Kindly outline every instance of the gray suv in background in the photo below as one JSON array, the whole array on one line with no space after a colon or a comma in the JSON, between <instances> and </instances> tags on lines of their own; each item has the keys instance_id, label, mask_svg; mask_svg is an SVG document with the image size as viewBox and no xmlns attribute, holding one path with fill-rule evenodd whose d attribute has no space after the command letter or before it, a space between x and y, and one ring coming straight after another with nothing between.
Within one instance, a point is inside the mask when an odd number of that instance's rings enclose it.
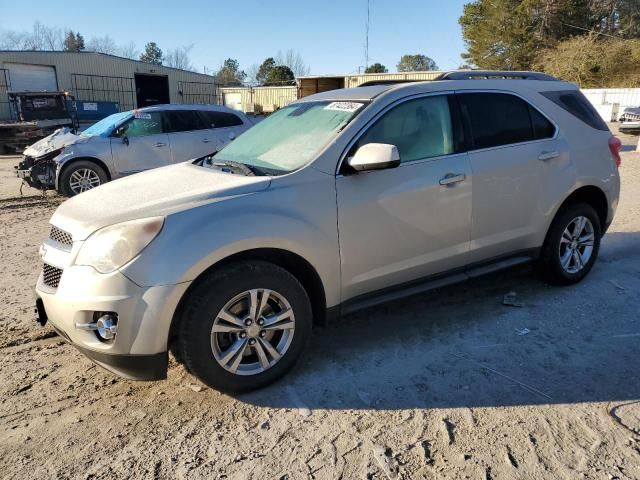
<instances>
[{"instance_id":1,"label":"gray suv in background","mask_svg":"<svg viewBox=\"0 0 640 480\"><path fill-rule=\"evenodd\" d=\"M612 221L619 197L620 144L576 86L541 74L525 72L451 72L436 81L335 90L307 97L277 111L205 161L182 163L118 180L64 202L51 217L51 234L40 249L44 265L36 287L39 321L49 322L65 338L98 364L131 379L160 379L166 376L169 351L205 384L227 391L243 391L266 385L286 373L306 347L314 325L345 313L533 260L548 283L566 285L581 281L595 264L602 236Z\"/></svg>"},{"instance_id":2,"label":"gray suv in background","mask_svg":"<svg viewBox=\"0 0 640 480\"><path fill-rule=\"evenodd\" d=\"M17 168L17 174L35 188L55 188L65 195L72 196L123 176L216 153L253 124L244 114L222 106L208 105L161 105L113 114L76 135L67 130L60 130L25 149L23 160Z\"/></svg>"}]
</instances>

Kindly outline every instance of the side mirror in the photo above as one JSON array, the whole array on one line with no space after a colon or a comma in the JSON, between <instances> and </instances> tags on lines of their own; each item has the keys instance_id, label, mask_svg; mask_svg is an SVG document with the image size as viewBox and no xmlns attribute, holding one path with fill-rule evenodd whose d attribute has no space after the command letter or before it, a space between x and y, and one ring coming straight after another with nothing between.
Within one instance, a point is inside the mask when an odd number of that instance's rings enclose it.
<instances>
[{"instance_id":1,"label":"side mirror","mask_svg":"<svg viewBox=\"0 0 640 480\"><path fill-rule=\"evenodd\" d=\"M125 134L123 134L122 137L122 143L128 146L129 146L129 139L127 135Z\"/></svg>"},{"instance_id":2,"label":"side mirror","mask_svg":"<svg viewBox=\"0 0 640 480\"><path fill-rule=\"evenodd\" d=\"M355 155L347 160L348 165L357 172L394 168L400 165L400 156L397 148L395 145L375 143L371 143L362 146L356 151Z\"/></svg>"}]
</instances>

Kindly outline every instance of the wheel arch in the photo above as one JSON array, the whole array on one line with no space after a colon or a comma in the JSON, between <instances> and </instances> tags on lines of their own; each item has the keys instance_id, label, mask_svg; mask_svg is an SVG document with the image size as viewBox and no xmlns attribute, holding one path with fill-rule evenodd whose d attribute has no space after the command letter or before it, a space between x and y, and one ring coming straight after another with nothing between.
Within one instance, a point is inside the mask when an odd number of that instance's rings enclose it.
<instances>
[{"instance_id":1,"label":"wheel arch","mask_svg":"<svg viewBox=\"0 0 640 480\"><path fill-rule=\"evenodd\" d=\"M172 347L178 330L179 320L182 314L186 301L193 290L199 283L204 278L216 270L240 261L265 261L282 267L298 279L309 296L312 308L314 325L321 325L325 323L326 317L326 292L320 276L311 263L299 255L288 250L273 248L256 248L235 253L216 262L197 276L182 296L174 313L169 330L168 348L176 353Z\"/></svg>"},{"instance_id":2,"label":"wheel arch","mask_svg":"<svg viewBox=\"0 0 640 480\"><path fill-rule=\"evenodd\" d=\"M587 185L578 188L571 193L560 205L556 211L553 219L570 204L581 202L591 205L596 211L600 220L601 231L604 233L606 229L609 210L609 204L608 199L604 191L599 187L592 185Z\"/></svg>"},{"instance_id":3,"label":"wheel arch","mask_svg":"<svg viewBox=\"0 0 640 480\"><path fill-rule=\"evenodd\" d=\"M81 161L86 161L94 163L103 169L106 174L108 178L108 182L112 180L112 176L110 171L106 164L101 160L95 157L87 156L81 156L79 157L75 157L65 162L60 166L60 170L56 176L56 190L59 190L60 186L59 183L62 176L63 172L76 162Z\"/></svg>"}]
</instances>

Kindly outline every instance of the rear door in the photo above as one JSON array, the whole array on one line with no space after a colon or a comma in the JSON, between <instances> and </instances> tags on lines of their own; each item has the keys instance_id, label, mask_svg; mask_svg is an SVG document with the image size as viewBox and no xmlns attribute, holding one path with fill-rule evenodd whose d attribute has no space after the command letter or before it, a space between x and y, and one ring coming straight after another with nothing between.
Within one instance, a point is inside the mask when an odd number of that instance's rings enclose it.
<instances>
[{"instance_id":1,"label":"rear door","mask_svg":"<svg viewBox=\"0 0 640 480\"><path fill-rule=\"evenodd\" d=\"M153 111L151 112L135 112L133 118L120 127L114 135L110 138L112 154L116 171L121 175L125 175L162 166L168 165L171 161L171 152L169 144L169 137L166 131L166 124L163 112Z\"/></svg>"},{"instance_id":2,"label":"rear door","mask_svg":"<svg viewBox=\"0 0 640 480\"><path fill-rule=\"evenodd\" d=\"M210 134L205 120L200 111L194 110L169 110L165 112L168 118L169 132L169 138L171 146L172 162L176 163L200 157L216 152L215 140Z\"/></svg>"},{"instance_id":3,"label":"rear door","mask_svg":"<svg viewBox=\"0 0 640 480\"><path fill-rule=\"evenodd\" d=\"M556 137L556 126L538 110L522 98L512 93L494 92L458 92L458 98L463 116L471 138L469 156L473 177L473 200L470 253L468 260L472 263L535 247L542 221L546 213L540 198L544 191L544 184L553 180L552 176L558 173L558 165L567 160L568 150L560 144Z\"/></svg>"},{"instance_id":4,"label":"rear door","mask_svg":"<svg viewBox=\"0 0 640 480\"><path fill-rule=\"evenodd\" d=\"M206 119L211 138L215 140L215 144L218 150L222 149L225 145L232 141L239 135L248 128L240 117L234 113L210 110L202 112Z\"/></svg>"}]
</instances>

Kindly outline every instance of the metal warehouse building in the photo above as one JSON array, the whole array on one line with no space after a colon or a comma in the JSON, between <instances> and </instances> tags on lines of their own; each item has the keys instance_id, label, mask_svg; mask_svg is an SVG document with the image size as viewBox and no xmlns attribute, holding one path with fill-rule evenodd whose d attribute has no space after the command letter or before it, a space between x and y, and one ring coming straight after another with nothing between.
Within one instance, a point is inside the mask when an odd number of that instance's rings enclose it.
<instances>
[{"instance_id":1,"label":"metal warehouse building","mask_svg":"<svg viewBox=\"0 0 640 480\"><path fill-rule=\"evenodd\" d=\"M10 118L7 91L70 91L78 101L93 102L118 102L120 111L163 103L220 103L219 93L213 76L143 62L106 54L91 52L31 51L0 51L0 120Z\"/></svg>"}]
</instances>

